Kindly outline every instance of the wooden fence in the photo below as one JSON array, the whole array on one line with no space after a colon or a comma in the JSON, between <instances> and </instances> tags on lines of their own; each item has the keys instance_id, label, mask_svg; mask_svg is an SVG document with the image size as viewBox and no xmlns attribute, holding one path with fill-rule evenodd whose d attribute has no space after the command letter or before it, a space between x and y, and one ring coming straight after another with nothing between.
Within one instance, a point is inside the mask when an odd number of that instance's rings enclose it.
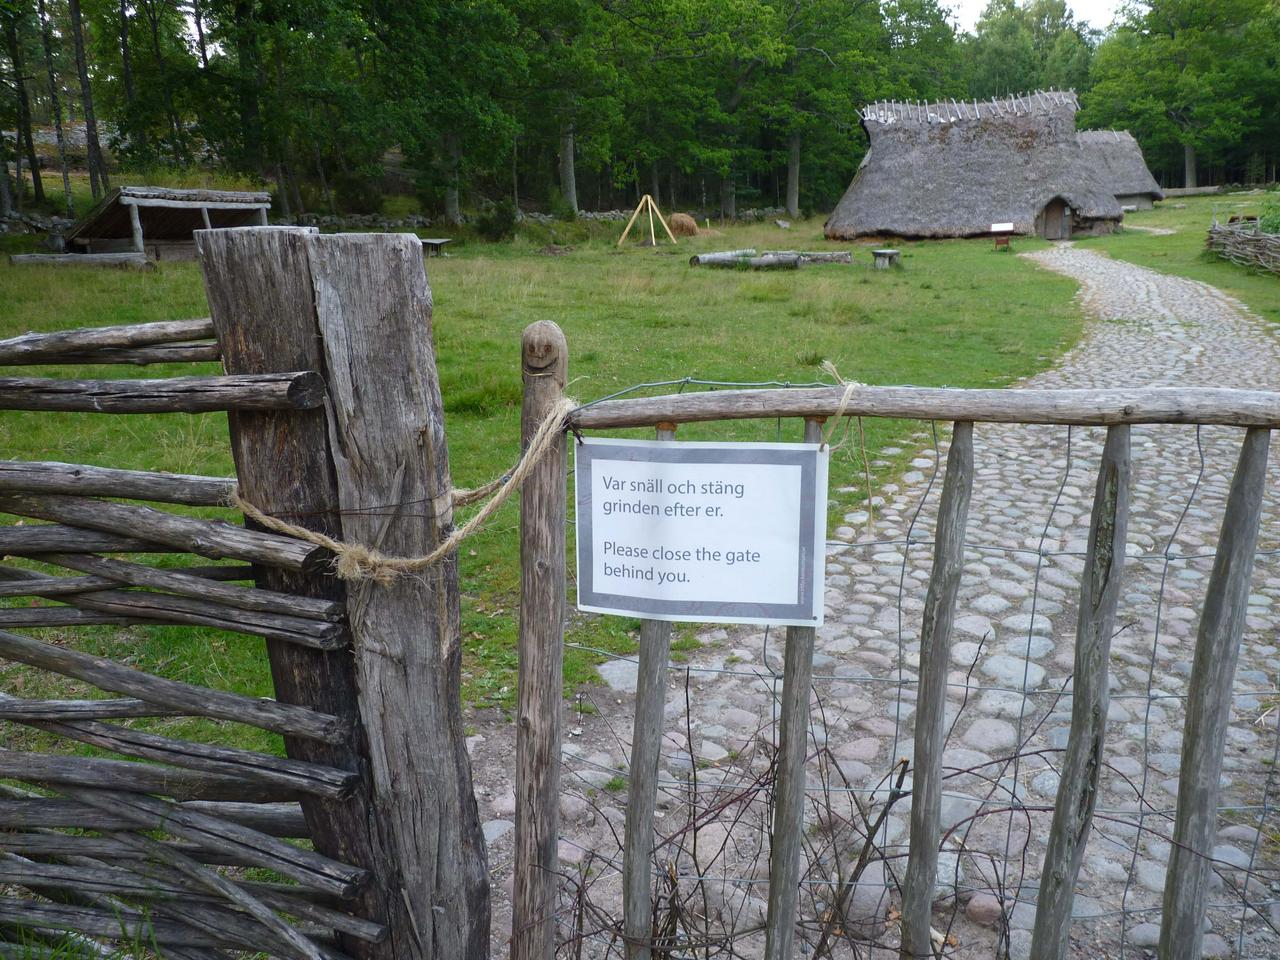
<instances>
[{"instance_id":1,"label":"wooden fence","mask_svg":"<svg viewBox=\"0 0 1280 960\"><path fill-rule=\"evenodd\" d=\"M31 564L0 566L0 596L38 598L49 603L0 609L0 658L119 695L109 699L37 700L0 696L0 718L137 761L0 749L0 778L28 784L0 791L0 956L43 957L61 936L142 945L165 957L212 960L243 951L283 958L482 958L489 952L486 856L462 738L458 588L453 560L387 586L346 585L331 574L328 552L310 542L160 508L154 504L206 507L225 504L234 491L262 509L317 531L398 553L425 553L452 529L451 483L430 326L430 298L419 243L410 235L318 236L313 230L261 228L197 233L211 318L18 337L0 344L0 363L11 365L222 361L225 375L141 380L0 379L0 409L122 414L227 411L236 478L172 475L62 463L0 462L0 510L29 521L0 528L0 553L66 572L40 572ZM169 679L18 630L159 624L228 631L234 643L264 637L276 698L252 697ZM287 757L178 739L134 728L122 719L201 716L282 735ZM250 868L271 872L272 881L244 879Z\"/></svg>"},{"instance_id":2,"label":"wooden fence","mask_svg":"<svg viewBox=\"0 0 1280 960\"><path fill-rule=\"evenodd\" d=\"M836 414L952 422L953 430L940 503L932 571L923 613L911 795L909 856L902 887L901 956L906 960L936 957L931 927L938 864L948 668L974 470L972 436L974 422L1098 426L1107 428L1080 588L1071 721L1035 916L1031 955L1036 960L1066 958L1074 892L1099 790L1108 706L1109 651L1124 568L1132 424L1225 424L1246 428L1201 618L1187 706L1172 852L1164 892L1159 954L1162 960L1199 959L1231 691L1253 565L1271 429L1280 428L1280 394L1218 389L1064 390L979 390L861 387L846 404L843 388L734 390L605 401L579 409L571 419L574 430L656 427L658 439L673 441L678 423L794 417L804 419L806 440L818 440L823 420ZM562 455L546 462L535 486L524 491L515 886L513 959L549 960L555 949L558 814L556 760L561 755L559 673L565 582L565 467ZM621 937L628 960L675 955L654 924L654 814L668 662L669 624L642 621L623 852ZM802 842L806 751L815 631L787 628L771 835L765 958L793 958ZM567 363L565 341L553 324L541 323L525 332L525 437L561 396Z\"/></svg>"},{"instance_id":3,"label":"wooden fence","mask_svg":"<svg viewBox=\"0 0 1280 960\"><path fill-rule=\"evenodd\" d=\"M1220 224L1215 222L1208 232L1206 247L1218 255L1238 264L1280 274L1280 235L1261 233L1256 222L1243 222Z\"/></svg>"}]
</instances>

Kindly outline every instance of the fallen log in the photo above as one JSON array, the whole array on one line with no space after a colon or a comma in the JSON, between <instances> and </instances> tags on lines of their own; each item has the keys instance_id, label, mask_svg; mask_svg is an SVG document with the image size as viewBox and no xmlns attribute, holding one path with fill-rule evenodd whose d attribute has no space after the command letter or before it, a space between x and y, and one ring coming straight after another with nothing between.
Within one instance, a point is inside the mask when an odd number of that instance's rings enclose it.
<instances>
[{"instance_id":1,"label":"fallen log","mask_svg":"<svg viewBox=\"0 0 1280 960\"><path fill-rule=\"evenodd\" d=\"M815 263L852 263L852 251L829 251L807 252L791 250L768 250L763 252L763 256L798 257L802 264Z\"/></svg>"},{"instance_id":2,"label":"fallen log","mask_svg":"<svg viewBox=\"0 0 1280 960\"><path fill-rule=\"evenodd\" d=\"M753 248L739 250L716 252L695 255L690 258L690 266L722 264L733 264L745 258L754 257L757 251Z\"/></svg>"},{"instance_id":3,"label":"fallen log","mask_svg":"<svg viewBox=\"0 0 1280 960\"><path fill-rule=\"evenodd\" d=\"M801 263L801 257L797 255L763 255L758 257L745 257L736 259L708 261L704 265L717 268L728 269L742 269L759 270L798 269Z\"/></svg>"}]
</instances>

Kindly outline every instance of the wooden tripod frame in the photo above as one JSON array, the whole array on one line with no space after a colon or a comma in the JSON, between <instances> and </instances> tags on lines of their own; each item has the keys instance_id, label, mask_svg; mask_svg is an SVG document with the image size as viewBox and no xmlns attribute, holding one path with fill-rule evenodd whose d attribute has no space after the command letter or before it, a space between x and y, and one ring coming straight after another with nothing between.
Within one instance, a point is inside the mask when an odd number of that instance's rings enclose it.
<instances>
[{"instance_id":1,"label":"wooden tripod frame","mask_svg":"<svg viewBox=\"0 0 1280 960\"><path fill-rule=\"evenodd\" d=\"M645 194L640 200L625 229L618 243L618 247L622 246L626 239L630 230L642 212L648 210L650 241L650 246L656 246L656 239L654 223L655 215L674 245L678 243L660 212L656 203L649 194Z\"/></svg>"}]
</instances>

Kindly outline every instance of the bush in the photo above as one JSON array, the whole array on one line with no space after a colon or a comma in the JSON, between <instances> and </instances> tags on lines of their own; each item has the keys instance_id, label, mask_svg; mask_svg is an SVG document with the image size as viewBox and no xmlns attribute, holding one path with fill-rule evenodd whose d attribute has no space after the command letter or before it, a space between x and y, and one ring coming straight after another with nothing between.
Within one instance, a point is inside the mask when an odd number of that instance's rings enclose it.
<instances>
[{"instance_id":1,"label":"bush","mask_svg":"<svg viewBox=\"0 0 1280 960\"><path fill-rule=\"evenodd\" d=\"M1280 198L1270 196L1263 204L1259 220L1259 228L1263 233L1280 234Z\"/></svg>"},{"instance_id":2,"label":"bush","mask_svg":"<svg viewBox=\"0 0 1280 960\"><path fill-rule=\"evenodd\" d=\"M333 178L333 189L336 195L336 204L340 212L346 214L367 214L380 212L382 206L383 194L380 177L353 172L338 172Z\"/></svg>"},{"instance_id":3,"label":"bush","mask_svg":"<svg viewBox=\"0 0 1280 960\"><path fill-rule=\"evenodd\" d=\"M548 211L555 219L563 221L573 221L577 219L577 213L564 197L558 188L553 186L549 192L548 203Z\"/></svg>"},{"instance_id":4,"label":"bush","mask_svg":"<svg viewBox=\"0 0 1280 960\"><path fill-rule=\"evenodd\" d=\"M514 236L517 219L515 205L509 200L502 200L495 204L492 209L481 215L476 222L476 228L484 239L495 242L509 239Z\"/></svg>"}]
</instances>

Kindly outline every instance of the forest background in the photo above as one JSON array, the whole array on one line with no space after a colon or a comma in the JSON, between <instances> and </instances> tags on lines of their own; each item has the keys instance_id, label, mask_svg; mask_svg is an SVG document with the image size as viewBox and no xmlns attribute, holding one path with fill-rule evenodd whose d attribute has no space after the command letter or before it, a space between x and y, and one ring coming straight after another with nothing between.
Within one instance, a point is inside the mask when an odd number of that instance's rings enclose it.
<instances>
[{"instance_id":1,"label":"forest background","mask_svg":"<svg viewBox=\"0 0 1280 960\"><path fill-rule=\"evenodd\" d=\"M277 213L421 213L455 224L474 211L537 209L560 216L632 205L650 192L662 206L733 218L743 207L783 207L795 215L828 210L844 190L865 149L858 108L875 99L979 99L1046 88L1074 89L1081 95L1080 127L1128 129L1137 137L1156 176L1165 185L1275 182L1280 149L1280 0L1156 0L1124 6L1112 25L1077 23L1064 0L991 0L971 32L958 30L946 4L935 0L118 0L0 0L0 216L12 208L65 208L63 168L88 169L94 197L112 182L163 181L165 171L215 171L232 183L270 186Z\"/></svg>"}]
</instances>

